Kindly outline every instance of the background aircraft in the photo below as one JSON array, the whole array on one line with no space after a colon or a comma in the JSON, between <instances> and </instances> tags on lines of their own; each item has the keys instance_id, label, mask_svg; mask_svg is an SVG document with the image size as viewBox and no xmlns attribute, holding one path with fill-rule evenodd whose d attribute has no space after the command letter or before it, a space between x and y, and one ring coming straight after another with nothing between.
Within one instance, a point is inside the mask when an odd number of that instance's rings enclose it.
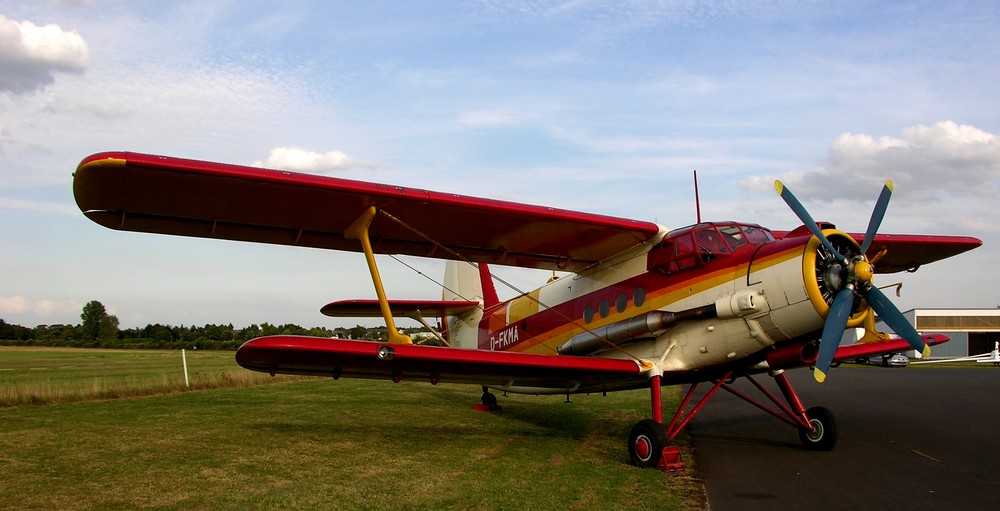
<instances>
[{"instance_id":1,"label":"background aircraft","mask_svg":"<svg viewBox=\"0 0 1000 511\"><path fill-rule=\"evenodd\" d=\"M994 349L989 352L971 356L955 358L912 362L914 364L927 364L934 363L957 362L966 362L991 363L995 366L1000 366L1000 342L995 342Z\"/></svg>"},{"instance_id":2,"label":"background aircraft","mask_svg":"<svg viewBox=\"0 0 1000 511\"><path fill-rule=\"evenodd\" d=\"M834 362L907 349L928 353L928 346L948 340L943 336L920 336L873 282L874 274L909 270L975 248L982 242L970 237L876 234L893 190L890 182L883 188L865 233L851 234L812 219L788 188L776 182L776 189L804 225L790 232L774 232L753 223L708 222L673 230L648 222L380 184L143 154L118 152L96 154L83 160L75 173L74 192L79 207L89 219L113 229L364 252L378 299L335 302L322 308L330 316L382 316L390 337L386 343L277 335L250 340L237 351L237 362L251 370L278 373L476 384L483 387L482 406L496 408L496 398L490 391L567 394L650 388L651 415L633 427L628 442L631 463L641 466L675 467L677 451L668 444L719 389L730 391L798 429L803 444L810 449L829 450L836 444L836 427L831 413L823 407L805 408L782 371L812 365L816 379L822 383ZM448 259L441 299L397 301L387 298L378 270L376 252ZM572 272L509 300L499 300L489 264ZM395 328L394 317L438 318L444 347L415 345ZM672 420L664 426L660 386L683 383L693 384ZM748 378L767 400L756 400L728 386L738 377ZM861 343L839 347L844 328L864 325L867 332ZM753 378L765 372L778 384L783 401ZM900 336L894 339L874 329L874 312ZM688 411L697 385L709 381L713 387Z\"/></svg>"}]
</instances>

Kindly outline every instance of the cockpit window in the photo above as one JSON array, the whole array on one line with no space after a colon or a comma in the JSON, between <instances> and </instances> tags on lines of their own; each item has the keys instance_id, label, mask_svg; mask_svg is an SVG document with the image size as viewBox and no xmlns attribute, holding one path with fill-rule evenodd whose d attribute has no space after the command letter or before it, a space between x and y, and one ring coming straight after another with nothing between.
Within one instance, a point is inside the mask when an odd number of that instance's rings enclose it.
<instances>
[{"instance_id":1,"label":"cockpit window","mask_svg":"<svg viewBox=\"0 0 1000 511\"><path fill-rule=\"evenodd\" d=\"M774 239L769 230L756 226L748 225L741 226L749 242L765 242L774 240Z\"/></svg>"},{"instance_id":2,"label":"cockpit window","mask_svg":"<svg viewBox=\"0 0 1000 511\"><path fill-rule=\"evenodd\" d=\"M696 246L701 253L714 256L720 254L730 253L732 249L729 244L715 227L711 225L710 226L699 228L694 231L694 237Z\"/></svg>"},{"instance_id":3,"label":"cockpit window","mask_svg":"<svg viewBox=\"0 0 1000 511\"><path fill-rule=\"evenodd\" d=\"M648 267L652 270L668 274L679 272L700 265L718 257L730 254L748 243L760 243L770 241L774 239L768 230L759 226L731 223L718 224L705 223L672 232L666 239L648 254Z\"/></svg>"},{"instance_id":4,"label":"cockpit window","mask_svg":"<svg viewBox=\"0 0 1000 511\"><path fill-rule=\"evenodd\" d=\"M741 246L747 243L748 241L743 232L738 225L729 225L727 226L720 226L719 231L722 235L722 237L729 247L730 251L734 251Z\"/></svg>"}]
</instances>

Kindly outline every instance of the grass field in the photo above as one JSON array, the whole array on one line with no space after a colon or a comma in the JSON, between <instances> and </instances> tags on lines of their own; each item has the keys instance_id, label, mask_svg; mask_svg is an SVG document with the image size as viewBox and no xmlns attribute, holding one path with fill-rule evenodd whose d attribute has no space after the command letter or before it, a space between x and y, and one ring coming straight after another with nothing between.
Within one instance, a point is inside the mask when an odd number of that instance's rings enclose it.
<instances>
[{"instance_id":1,"label":"grass field","mask_svg":"<svg viewBox=\"0 0 1000 511\"><path fill-rule=\"evenodd\" d=\"M0 407L30 404L45 404L161 394L186 390L181 351L131 350L105 350L93 349L0 347ZM186 354L190 389L203 389L252 385L271 382L270 376L245 370L237 365L232 351L189 351Z\"/></svg>"},{"instance_id":2,"label":"grass field","mask_svg":"<svg viewBox=\"0 0 1000 511\"><path fill-rule=\"evenodd\" d=\"M560 396L501 396L502 413L473 412L480 390L472 386L309 379L281 383L134 397L0 408L0 509L697 509L704 506L701 486L692 474L673 476L628 466L624 443L631 424L648 415L648 391L574 397L570 405ZM132 357L101 359L101 352L81 351L78 356L100 370L136 382L146 376L122 376ZM57 378L38 369L26 376L1 375L3 386L13 381L30 388L33 378L67 381L89 380L68 374ZM218 366L205 374L239 370L229 353L198 353L206 356L204 368L217 356ZM139 357L137 365L149 364L138 374L150 376L158 363ZM169 368L180 364L179 353L169 353L160 360ZM0 351L0 367L10 367L11 350ZM665 389L667 407L677 400L675 389ZM693 461L685 445L688 464Z\"/></svg>"}]
</instances>

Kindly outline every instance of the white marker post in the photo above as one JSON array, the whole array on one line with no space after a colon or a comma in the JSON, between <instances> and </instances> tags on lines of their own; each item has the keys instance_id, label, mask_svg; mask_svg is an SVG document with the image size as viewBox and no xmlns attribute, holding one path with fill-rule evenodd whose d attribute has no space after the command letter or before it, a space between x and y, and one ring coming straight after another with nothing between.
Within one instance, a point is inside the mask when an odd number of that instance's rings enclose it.
<instances>
[{"instance_id":1,"label":"white marker post","mask_svg":"<svg viewBox=\"0 0 1000 511\"><path fill-rule=\"evenodd\" d=\"M186 387L190 389L190 387L187 364L186 361L186 353L185 349L182 349L182 357L184 373L185 383Z\"/></svg>"}]
</instances>

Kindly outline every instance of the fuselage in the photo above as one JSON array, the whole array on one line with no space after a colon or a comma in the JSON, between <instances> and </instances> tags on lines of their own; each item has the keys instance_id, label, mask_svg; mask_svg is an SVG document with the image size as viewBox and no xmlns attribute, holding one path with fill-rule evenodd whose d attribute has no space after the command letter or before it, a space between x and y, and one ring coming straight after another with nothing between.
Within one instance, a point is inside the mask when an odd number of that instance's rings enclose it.
<instances>
[{"instance_id":1,"label":"fuselage","mask_svg":"<svg viewBox=\"0 0 1000 511\"><path fill-rule=\"evenodd\" d=\"M815 266L817 246L812 236L788 236L777 241L768 230L756 225L730 222L701 224L672 231L657 242L582 272L559 278L531 292L474 313L473 317L452 318L447 330L454 347L553 354L573 343L586 347L578 354L652 361L665 373L683 372L753 360L792 340L802 345L804 338L822 329L825 312L821 288L817 289ZM631 325L657 311L698 311L675 321L654 323L635 332Z\"/></svg>"}]
</instances>

